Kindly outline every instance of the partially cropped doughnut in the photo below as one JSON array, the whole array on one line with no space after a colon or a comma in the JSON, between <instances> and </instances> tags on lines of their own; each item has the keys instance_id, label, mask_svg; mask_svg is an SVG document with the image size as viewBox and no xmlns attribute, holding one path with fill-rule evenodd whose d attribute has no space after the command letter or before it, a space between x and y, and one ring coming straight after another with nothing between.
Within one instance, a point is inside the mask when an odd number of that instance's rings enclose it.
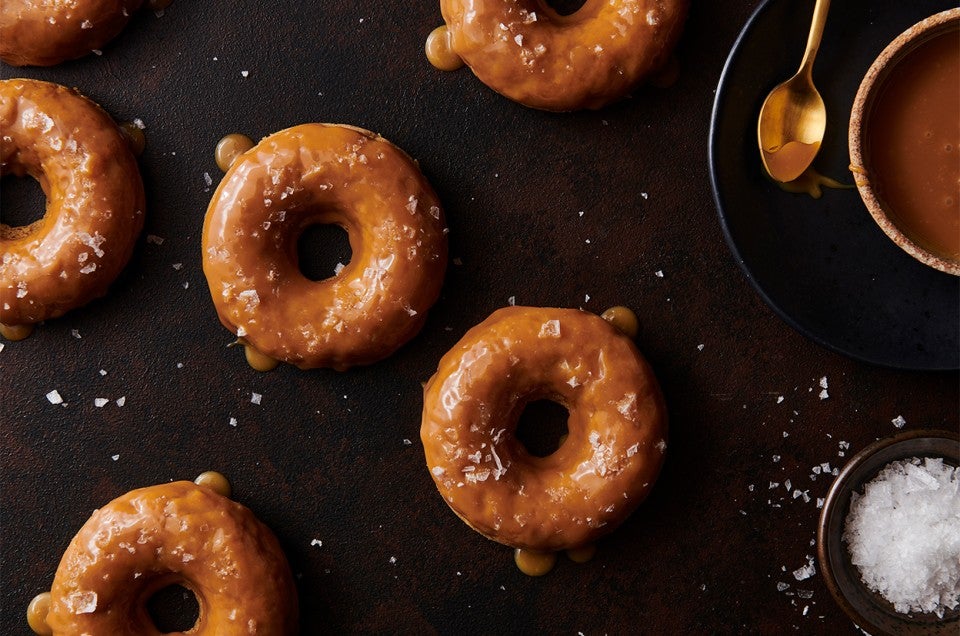
<instances>
[{"instance_id":1,"label":"partially cropped doughnut","mask_svg":"<svg viewBox=\"0 0 960 636\"><path fill-rule=\"evenodd\" d=\"M220 322L260 354L304 368L328 367L340 370L374 362L388 356L417 333L440 292L447 261L447 229L439 200L413 160L383 138L358 128L327 124L304 124L272 134L236 159L217 189L208 208L203 230L203 269ZM353 258L331 278L314 282L305 277L298 267L297 240L305 228L317 224L337 224L347 231Z\"/></svg>"},{"instance_id":2,"label":"partially cropped doughnut","mask_svg":"<svg viewBox=\"0 0 960 636\"><path fill-rule=\"evenodd\" d=\"M480 81L508 98L530 107L552 111L565 111L600 108L623 97L666 64L680 35L688 8L688 0L588 0L574 13L564 16L557 13L543 0L440 0L441 11L446 24L446 45L468 65ZM442 46L430 42L427 54L439 69L453 69Z\"/></svg>"},{"instance_id":3,"label":"partially cropped doughnut","mask_svg":"<svg viewBox=\"0 0 960 636\"><path fill-rule=\"evenodd\" d=\"M198 636L228 636L241 635L287 636L297 634L298 608L296 591L289 565L274 534L245 507L206 487L184 481L138 489L121 496L96 511L72 540L58 567L49 597L46 617L27 614L33 627L46 625L55 636L136 634L140 636L160 635L145 607L151 596L169 585L180 585L194 593L200 611L195 626L186 633Z\"/></svg>"},{"instance_id":4,"label":"partially cropped doughnut","mask_svg":"<svg viewBox=\"0 0 960 636\"><path fill-rule=\"evenodd\" d=\"M98 106L75 91L55 84L27 79L0 80L0 174L28 175L38 181L47 199L45 216L31 225L15 227L0 222L0 325L9 327L30 325L62 314L104 294L130 258L144 221L144 190L137 163L128 142L115 122Z\"/></svg>"},{"instance_id":5,"label":"partially cropped doughnut","mask_svg":"<svg viewBox=\"0 0 960 636\"><path fill-rule=\"evenodd\" d=\"M86 55L100 48L119 34L143 0L74 0L70 1L4 0L0 5L0 57L5 63L16 66L48 66Z\"/></svg>"},{"instance_id":6,"label":"partially cropped doughnut","mask_svg":"<svg viewBox=\"0 0 960 636\"><path fill-rule=\"evenodd\" d=\"M666 448L667 418L663 399L654 374L631 340L600 316L577 310L510 306L497 311L470 331L440 360L438 370L425 387L421 433L428 469L448 506L475 530L495 541L518 548L540 552L566 550L586 545L618 526L650 492L659 472ZM568 437L547 457L534 457L515 436L518 420L528 402L543 399L554 400L568 409Z\"/></svg>"}]
</instances>

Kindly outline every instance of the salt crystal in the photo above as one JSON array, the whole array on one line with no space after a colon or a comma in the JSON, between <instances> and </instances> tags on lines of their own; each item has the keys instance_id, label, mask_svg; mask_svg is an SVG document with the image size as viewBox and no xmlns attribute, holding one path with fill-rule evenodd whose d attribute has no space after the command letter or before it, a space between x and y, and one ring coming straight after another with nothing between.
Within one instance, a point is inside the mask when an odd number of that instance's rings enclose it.
<instances>
[{"instance_id":1,"label":"salt crystal","mask_svg":"<svg viewBox=\"0 0 960 636\"><path fill-rule=\"evenodd\" d=\"M829 398L829 395L827 389L822 389L820 393L819 394L819 398L820 400L824 400Z\"/></svg>"},{"instance_id":2,"label":"salt crystal","mask_svg":"<svg viewBox=\"0 0 960 636\"><path fill-rule=\"evenodd\" d=\"M902 428L906 423L906 421L901 414L892 419L891 422L897 429Z\"/></svg>"},{"instance_id":3,"label":"salt crystal","mask_svg":"<svg viewBox=\"0 0 960 636\"><path fill-rule=\"evenodd\" d=\"M172 264L172 268L175 270L179 270L182 269L183 265L183 264L179 262L177 263Z\"/></svg>"},{"instance_id":4,"label":"salt crystal","mask_svg":"<svg viewBox=\"0 0 960 636\"><path fill-rule=\"evenodd\" d=\"M162 245L165 239L159 236L151 234L148 234L146 238L146 242L157 245Z\"/></svg>"},{"instance_id":5,"label":"salt crystal","mask_svg":"<svg viewBox=\"0 0 960 636\"><path fill-rule=\"evenodd\" d=\"M116 405L119 407L123 407L125 404L125 400L126 400L125 396L122 396L116 400Z\"/></svg>"},{"instance_id":6,"label":"salt crystal","mask_svg":"<svg viewBox=\"0 0 960 636\"><path fill-rule=\"evenodd\" d=\"M656 276L659 278L663 278L664 276L664 274L662 270L658 270L655 272L655 276Z\"/></svg>"},{"instance_id":7,"label":"salt crystal","mask_svg":"<svg viewBox=\"0 0 960 636\"><path fill-rule=\"evenodd\" d=\"M61 396L57 390L52 390L46 394L46 397L50 403L55 405L60 404L64 401Z\"/></svg>"},{"instance_id":8,"label":"salt crystal","mask_svg":"<svg viewBox=\"0 0 960 636\"><path fill-rule=\"evenodd\" d=\"M247 70L242 70L241 73L242 77L247 78L249 75L249 71Z\"/></svg>"},{"instance_id":9,"label":"salt crystal","mask_svg":"<svg viewBox=\"0 0 960 636\"><path fill-rule=\"evenodd\" d=\"M792 572L794 578L798 581L806 580L816 574L813 557L809 556L807 558L807 564L797 569Z\"/></svg>"},{"instance_id":10,"label":"salt crystal","mask_svg":"<svg viewBox=\"0 0 960 636\"><path fill-rule=\"evenodd\" d=\"M892 604L897 612L933 612L939 617L960 605L960 469L945 464L942 458L912 458L890 463L871 481L865 485L863 494L853 493L843 536L854 564L858 567L864 583Z\"/></svg>"},{"instance_id":11,"label":"salt crystal","mask_svg":"<svg viewBox=\"0 0 960 636\"><path fill-rule=\"evenodd\" d=\"M119 454L115 454L111 456L111 459L114 461L118 461L120 457L120 455Z\"/></svg>"},{"instance_id":12,"label":"salt crystal","mask_svg":"<svg viewBox=\"0 0 960 636\"><path fill-rule=\"evenodd\" d=\"M235 427L237 426L237 419L234 417L230 417L228 423L230 426Z\"/></svg>"},{"instance_id":13,"label":"salt crystal","mask_svg":"<svg viewBox=\"0 0 960 636\"><path fill-rule=\"evenodd\" d=\"M510 296L507 300L509 306L515 306L516 302L516 297L514 296Z\"/></svg>"},{"instance_id":14,"label":"salt crystal","mask_svg":"<svg viewBox=\"0 0 960 636\"><path fill-rule=\"evenodd\" d=\"M106 405L109 401L109 399L100 397L94 399L94 404L96 408L101 408Z\"/></svg>"},{"instance_id":15,"label":"salt crystal","mask_svg":"<svg viewBox=\"0 0 960 636\"><path fill-rule=\"evenodd\" d=\"M389 560L390 563L395 565L397 561L397 560L395 556L391 556Z\"/></svg>"},{"instance_id":16,"label":"salt crystal","mask_svg":"<svg viewBox=\"0 0 960 636\"><path fill-rule=\"evenodd\" d=\"M782 592L788 589L789 589L790 585L788 583L782 582L777 582L777 591Z\"/></svg>"},{"instance_id":17,"label":"salt crystal","mask_svg":"<svg viewBox=\"0 0 960 636\"><path fill-rule=\"evenodd\" d=\"M406 446L412 445L412 441L410 439L404 438L402 441L402 443Z\"/></svg>"},{"instance_id":18,"label":"salt crystal","mask_svg":"<svg viewBox=\"0 0 960 636\"><path fill-rule=\"evenodd\" d=\"M322 545L323 545L321 540L316 538L312 540L310 544L311 546L322 547Z\"/></svg>"},{"instance_id":19,"label":"salt crystal","mask_svg":"<svg viewBox=\"0 0 960 636\"><path fill-rule=\"evenodd\" d=\"M99 373L102 376L106 376L108 372L105 370L100 368Z\"/></svg>"},{"instance_id":20,"label":"salt crystal","mask_svg":"<svg viewBox=\"0 0 960 636\"><path fill-rule=\"evenodd\" d=\"M705 345L703 344L699 344L698 346L697 344L697 348L699 351L703 351Z\"/></svg>"},{"instance_id":21,"label":"salt crystal","mask_svg":"<svg viewBox=\"0 0 960 636\"><path fill-rule=\"evenodd\" d=\"M824 389L828 389L828 381L826 376L822 376L819 382L819 386Z\"/></svg>"},{"instance_id":22,"label":"salt crystal","mask_svg":"<svg viewBox=\"0 0 960 636\"><path fill-rule=\"evenodd\" d=\"M75 338L77 339L81 339L82 337L78 330L76 329L72 329L71 331L71 335Z\"/></svg>"},{"instance_id":23,"label":"salt crystal","mask_svg":"<svg viewBox=\"0 0 960 636\"><path fill-rule=\"evenodd\" d=\"M262 400L262 394L257 393L252 391L251 398L250 402L256 405L260 405Z\"/></svg>"},{"instance_id":24,"label":"salt crystal","mask_svg":"<svg viewBox=\"0 0 960 636\"><path fill-rule=\"evenodd\" d=\"M777 455L773 455L772 457L772 461L775 463L777 463L780 461L781 457L782 456Z\"/></svg>"},{"instance_id":25,"label":"salt crystal","mask_svg":"<svg viewBox=\"0 0 960 636\"><path fill-rule=\"evenodd\" d=\"M779 404L783 402L784 400L784 396L781 395L777 397L776 403Z\"/></svg>"}]
</instances>

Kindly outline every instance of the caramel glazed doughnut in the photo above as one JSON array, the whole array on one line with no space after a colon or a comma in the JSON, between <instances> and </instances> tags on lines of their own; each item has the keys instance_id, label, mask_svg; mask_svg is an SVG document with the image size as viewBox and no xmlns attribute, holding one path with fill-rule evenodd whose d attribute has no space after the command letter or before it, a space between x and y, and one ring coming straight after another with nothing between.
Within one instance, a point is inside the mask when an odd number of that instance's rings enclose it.
<instances>
[{"instance_id":1,"label":"caramel glazed doughnut","mask_svg":"<svg viewBox=\"0 0 960 636\"><path fill-rule=\"evenodd\" d=\"M160 635L144 605L155 592L178 583L194 593L199 609L197 622L187 633L197 636L228 636L237 635L284 636L296 634L298 619L297 596L289 566L274 534L245 507L209 489L184 480L135 490L123 495L96 511L72 540L62 558L50 592L46 625L54 635Z\"/></svg>"},{"instance_id":2,"label":"caramel glazed doughnut","mask_svg":"<svg viewBox=\"0 0 960 636\"><path fill-rule=\"evenodd\" d=\"M58 316L104 294L129 259L144 222L144 189L135 158L128 142L116 124L100 107L72 90L50 83L25 79L0 80L0 174L29 175L38 181L47 198L45 217L29 225L15 228L0 222L0 325L28 325Z\"/></svg>"},{"instance_id":3,"label":"caramel glazed doughnut","mask_svg":"<svg viewBox=\"0 0 960 636\"><path fill-rule=\"evenodd\" d=\"M507 306L470 330L440 361L438 371L425 386L421 435L428 467L444 500L466 523L485 536L506 545L536 551L556 551L584 546L618 526L647 495L659 472L666 447L667 422L663 398L652 371L630 339L601 317L578 310ZM533 457L514 436L519 416L528 402L546 398L568 408L568 437L552 455Z\"/></svg>"},{"instance_id":4,"label":"caramel glazed doughnut","mask_svg":"<svg viewBox=\"0 0 960 636\"><path fill-rule=\"evenodd\" d=\"M383 359L415 335L426 320L426 313L439 295L447 260L447 230L439 201L412 159L381 137L357 128L327 124L304 124L272 134L235 160L220 184L208 208L203 231L203 269L221 322L262 354L304 368L331 367L338 370ZM297 261L297 238L306 227L315 224L338 224L348 232L352 259L337 275L321 281L310 281L300 272Z\"/></svg>"},{"instance_id":5,"label":"caramel glazed doughnut","mask_svg":"<svg viewBox=\"0 0 960 636\"><path fill-rule=\"evenodd\" d=\"M573 14L561 16L542 0L440 0L441 12L448 28L449 45L483 83L507 97L530 107L553 111L567 111L587 108L596 109L623 97L648 76L663 66L680 36L688 7L688 0L588 0Z\"/></svg>"},{"instance_id":6,"label":"caramel glazed doughnut","mask_svg":"<svg viewBox=\"0 0 960 636\"><path fill-rule=\"evenodd\" d=\"M134 11L142 4L142 0L3 0L0 4L0 59L13 66L48 66L83 56L101 47L115 37L129 21Z\"/></svg>"}]
</instances>

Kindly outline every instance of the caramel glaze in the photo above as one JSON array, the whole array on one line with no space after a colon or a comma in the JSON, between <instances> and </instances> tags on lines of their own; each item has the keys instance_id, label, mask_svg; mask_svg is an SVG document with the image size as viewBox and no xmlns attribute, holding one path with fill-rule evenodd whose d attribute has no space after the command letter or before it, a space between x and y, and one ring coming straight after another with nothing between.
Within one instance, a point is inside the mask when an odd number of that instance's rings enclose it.
<instances>
[{"instance_id":1,"label":"caramel glaze","mask_svg":"<svg viewBox=\"0 0 960 636\"><path fill-rule=\"evenodd\" d=\"M53 632L46 621L49 612L51 600L51 596L50 592L43 592L34 597L28 605L26 614L28 625L32 631L40 636L52 636Z\"/></svg>"},{"instance_id":2,"label":"caramel glaze","mask_svg":"<svg viewBox=\"0 0 960 636\"><path fill-rule=\"evenodd\" d=\"M604 311L600 316L609 322L631 339L636 339L639 332L639 321L635 313L629 308L622 306L614 306Z\"/></svg>"},{"instance_id":3,"label":"caramel glaze","mask_svg":"<svg viewBox=\"0 0 960 636\"><path fill-rule=\"evenodd\" d=\"M553 111L567 111L588 108L595 109L622 98L666 64L681 31L688 10L689 0L588 0L573 14L561 16L540 0L508 2L501 0L440 0L441 12L449 30L451 48L487 86L509 98L530 107Z\"/></svg>"},{"instance_id":4,"label":"caramel glaze","mask_svg":"<svg viewBox=\"0 0 960 636\"><path fill-rule=\"evenodd\" d=\"M425 387L421 434L427 465L444 500L467 524L488 538L513 547L542 552L581 547L615 528L647 495L657 477L666 449L667 422L665 405L653 372L629 338L598 316L577 310L510 306L497 311L470 331L441 359L438 370ZM569 412L567 440L550 456L532 457L514 435L519 417L528 401L549 398L565 406Z\"/></svg>"},{"instance_id":5,"label":"caramel glaze","mask_svg":"<svg viewBox=\"0 0 960 636\"><path fill-rule=\"evenodd\" d=\"M439 201L412 159L381 137L353 127L325 124L304 124L272 134L235 161L220 184L208 208L203 231L203 268L221 323L266 356L305 368L328 367L340 370L381 360L417 334L440 291L447 260L447 230ZM351 262L331 279L309 281L297 267L296 242L303 229L313 224L338 224L348 232L352 254Z\"/></svg>"},{"instance_id":6,"label":"caramel glaze","mask_svg":"<svg viewBox=\"0 0 960 636\"><path fill-rule=\"evenodd\" d=\"M260 633L284 636L297 634L297 595L290 568L274 534L247 509L208 488L184 480L131 491L97 510L72 540L61 561L54 578L46 622L54 634L158 634L144 606L154 592L176 583L194 592L199 607L198 621L189 633L196 636L248 634L252 625Z\"/></svg>"},{"instance_id":7,"label":"caramel glaze","mask_svg":"<svg viewBox=\"0 0 960 636\"><path fill-rule=\"evenodd\" d=\"M71 2L39 2L35 0L4 0L0 5L0 59L13 66L48 66L86 55L100 48L119 34L142 3L142 0L78 0Z\"/></svg>"},{"instance_id":8,"label":"caramel glaze","mask_svg":"<svg viewBox=\"0 0 960 636\"><path fill-rule=\"evenodd\" d=\"M60 315L106 293L108 287L128 261L144 221L144 191L136 160L125 137L110 117L94 103L63 86L34 80L14 79L0 81L0 173L36 178L47 197L45 217L26 227L11 227L0 222L0 322L8 327L30 324Z\"/></svg>"},{"instance_id":9,"label":"caramel glaze","mask_svg":"<svg viewBox=\"0 0 960 636\"><path fill-rule=\"evenodd\" d=\"M450 33L447 26L443 25L434 29L429 35L425 44L425 53L430 63L437 69L447 71L454 71L465 65L461 57L453 51L450 40Z\"/></svg>"},{"instance_id":10,"label":"caramel glaze","mask_svg":"<svg viewBox=\"0 0 960 636\"><path fill-rule=\"evenodd\" d=\"M218 141L215 151L215 159L218 166L223 172L227 172L236 159L242 154L250 149L255 145L252 139L244 135L237 133L233 133L225 136Z\"/></svg>"},{"instance_id":11,"label":"caramel glaze","mask_svg":"<svg viewBox=\"0 0 960 636\"><path fill-rule=\"evenodd\" d=\"M223 497L230 498L232 489L227 477L217 471L205 471L198 476L194 481L195 484L208 488L212 490Z\"/></svg>"},{"instance_id":12,"label":"caramel glaze","mask_svg":"<svg viewBox=\"0 0 960 636\"><path fill-rule=\"evenodd\" d=\"M517 566L523 573L529 576L543 576L553 569L557 558L555 552L540 552L519 548L514 549L514 559Z\"/></svg>"},{"instance_id":13,"label":"caramel glaze","mask_svg":"<svg viewBox=\"0 0 960 636\"><path fill-rule=\"evenodd\" d=\"M824 187L834 189L849 189L855 186L842 183L819 173L816 169L811 166L804 171L801 175L792 181L784 182L774 182L784 191L797 194L806 194L815 199L819 199L822 196Z\"/></svg>"},{"instance_id":14,"label":"caramel glaze","mask_svg":"<svg viewBox=\"0 0 960 636\"><path fill-rule=\"evenodd\" d=\"M0 323L0 336L11 341L17 341L25 339L31 335L35 327L33 324L15 325L7 325Z\"/></svg>"}]
</instances>

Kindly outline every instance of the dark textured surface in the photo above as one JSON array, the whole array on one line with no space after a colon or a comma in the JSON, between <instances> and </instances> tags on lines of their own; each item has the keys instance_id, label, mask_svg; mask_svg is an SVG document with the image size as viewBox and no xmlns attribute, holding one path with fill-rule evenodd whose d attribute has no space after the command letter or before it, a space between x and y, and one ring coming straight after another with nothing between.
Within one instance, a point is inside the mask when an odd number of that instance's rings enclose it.
<instances>
[{"instance_id":1,"label":"dark textured surface","mask_svg":"<svg viewBox=\"0 0 960 636\"><path fill-rule=\"evenodd\" d=\"M421 43L441 18L436 3L244 3L174 3L161 18L143 11L104 53L49 69L0 68L2 77L28 76L76 86L119 119L143 119L148 146L141 160L149 204L146 230L132 261L107 298L41 326L33 337L0 350L0 551L0 633L26 634L23 611L32 595L49 587L61 552L94 508L135 487L220 470L232 479L236 496L277 532L298 577L304 631L440 633L855 633L817 575L800 583L790 574L815 554L816 498L826 495L829 478L810 479L815 464L839 465L839 442L849 442L848 455L895 430L891 420L901 414L909 427L958 428L958 374L907 372L875 367L832 353L796 332L773 313L751 288L724 243L711 195L706 156L710 111L724 59L755 3L696 3L678 53L683 71L675 87L640 91L635 98L596 113L556 115L527 110L485 89L467 70L441 74L425 62ZM598 312L615 303L634 307L641 321L638 342L659 375L671 414L671 443L665 468L651 498L581 566L562 558L552 574L533 580L515 570L510 551L473 533L446 508L427 473L419 442L420 386L456 339L513 296L518 304L580 306ZM419 337L383 363L341 374L284 367L266 375L249 370L216 318L201 274L199 241L202 218L211 192L203 173L219 180L212 149L222 134L241 131L255 138L304 121L345 122L377 131L416 157L444 203L451 230L451 263L441 298ZM67 406L52 406L43 395L56 388ZM785 478L812 500L785 491ZM818 397L826 375L829 398Z\"/></svg>"}]
</instances>

